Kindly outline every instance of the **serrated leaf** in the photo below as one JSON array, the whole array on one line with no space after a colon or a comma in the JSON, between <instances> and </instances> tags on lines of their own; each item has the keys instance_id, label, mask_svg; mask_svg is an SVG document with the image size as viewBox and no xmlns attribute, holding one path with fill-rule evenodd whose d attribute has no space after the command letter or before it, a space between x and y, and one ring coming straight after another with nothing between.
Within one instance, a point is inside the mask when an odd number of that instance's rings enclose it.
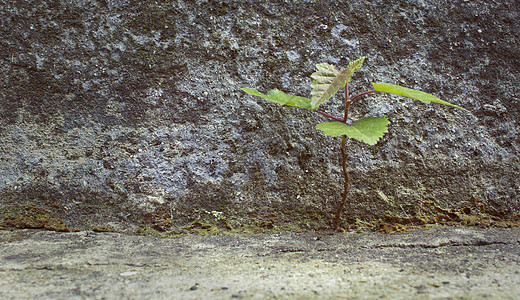
<instances>
[{"instance_id":1,"label":"serrated leaf","mask_svg":"<svg viewBox=\"0 0 520 300\"><path fill-rule=\"evenodd\" d=\"M333 96L338 90L340 88L344 87L350 80L353 74L353 72L360 68L365 58L366 57L362 57L354 62L349 63L349 66L344 70L340 72L332 65L325 63L317 64L316 67L318 71L312 74L311 77L313 81L311 85L312 90L311 93L311 103L312 109L317 109L322 104Z\"/></svg>"},{"instance_id":2,"label":"serrated leaf","mask_svg":"<svg viewBox=\"0 0 520 300\"><path fill-rule=\"evenodd\" d=\"M351 138L361 141L370 145L376 144L379 139L384 136L384 134L388 132L388 126L389 122L386 117L366 117L354 123L350 126L344 123L338 122L328 122L317 124L316 128L323 131L324 134L328 136L341 136L345 135Z\"/></svg>"},{"instance_id":3,"label":"serrated leaf","mask_svg":"<svg viewBox=\"0 0 520 300\"><path fill-rule=\"evenodd\" d=\"M252 95L261 97L266 100L275 103L283 105L288 105L306 109L311 109L311 103L310 105L311 100L307 98L287 94L277 89L272 90L268 91L267 95L265 95L255 89L251 88L240 88L245 92Z\"/></svg>"},{"instance_id":4,"label":"serrated leaf","mask_svg":"<svg viewBox=\"0 0 520 300\"><path fill-rule=\"evenodd\" d=\"M431 94L420 91L399 86L387 83L371 83L376 91L381 92L393 94L400 95L412 98L420 101L424 103L428 103L432 102L446 105L454 107L465 110L467 110L461 107L447 102Z\"/></svg>"}]
</instances>

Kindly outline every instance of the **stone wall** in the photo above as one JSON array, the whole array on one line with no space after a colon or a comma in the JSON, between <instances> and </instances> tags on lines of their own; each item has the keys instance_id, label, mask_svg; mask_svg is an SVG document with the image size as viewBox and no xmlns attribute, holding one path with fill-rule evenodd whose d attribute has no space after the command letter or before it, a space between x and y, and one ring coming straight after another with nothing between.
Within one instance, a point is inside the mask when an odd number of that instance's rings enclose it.
<instances>
[{"instance_id":1,"label":"stone wall","mask_svg":"<svg viewBox=\"0 0 520 300\"><path fill-rule=\"evenodd\" d=\"M199 1L74 0L16 1L0 0L0 75L2 79L0 94L0 203L2 207L33 205L43 207L76 228L103 226L126 229L140 223L152 214L169 213L171 222L185 223L194 220L197 213L215 211L242 224L263 219L302 226L327 221L341 195L342 179L338 153L339 139L325 137L313 127L324 118L312 112L274 105L243 93L240 87L253 87L263 92L273 88L308 97L310 77L316 63L328 62L341 68L361 56L367 57L363 68L356 72L350 84L352 93L369 90L371 81L397 84L430 92L449 102L468 108L468 112L381 94L370 95L351 106L351 116L354 120L368 114L390 118L389 133L373 147L350 141L351 194L345 211L346 221L375 219L389 214L408 216L424 213L419 204L426 201L445 208L473 207L478 202L492 214L505 217L520 213L519 173L520 67L520 7L517 1L444 1L440 0L332 1ZM337 96L322 107L328 114L341 115L341 98Z\"/></svg>"}]
</instances>

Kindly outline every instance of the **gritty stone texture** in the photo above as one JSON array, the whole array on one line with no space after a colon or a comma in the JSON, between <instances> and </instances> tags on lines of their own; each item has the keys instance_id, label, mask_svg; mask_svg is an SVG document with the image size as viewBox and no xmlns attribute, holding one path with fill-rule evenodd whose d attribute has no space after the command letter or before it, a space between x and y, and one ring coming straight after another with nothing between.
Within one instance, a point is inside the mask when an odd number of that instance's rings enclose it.
<instances>
[{"instance_id":1,"label":"gritty stone texture","mask_svg":"<svg viewBox=\"0 0 520 300\"><path fill-rule=\"evenodd\" d=\"M176 239L165 239L153 237L138 237L124 234L83 232L67 233L24 231L0 231L0 298L5 299L228 299L236 298L251 299L516 299L520 291L520 232L516 230L493 229L489 230L462 228L435 228L394 235L386 235L366 232L329 235L288 233L250 236L238 235L186 236Z\"/></svg>"},{"instance_id":2,"label":"gritty stone texture","mask_svg":"<svg viewBox=\"0 0 520 300\"><path fill-rule=\"evenodd\" d=\"M380 94L364 98L351 107L354 120L366 115L386 115L391 121L389 133L374 147L350 141L351 192L345 214L348 220L378 218L386 214L418 215L417 200L430 200L446 208L471 207L476 198L484 203L488 213L506 218L519 213L520 206L519 185L519 73L520 7L516 1L433 1L429 0L383 1L161 1L97 0L0 1L0 102L0 207L31 204L47 208L74 228L106 226L122 229L141 223L147 213L168 212L177 223L190 222L197 210L216 211L243 224L262 217L306 227L312 222L326 222L340 196L342 178L338 161L338 139L326 138L313 127L324 118L311 112L273 105L241 92L240 87L254 87L264 92L275 87L304 97L309 95L309 77L317 63L326 62L342 67L361 56L368 58L351 82L352 93L368 90L370 81L382 81L424 90L466 108L467 112ZM341 115L340 97L323 105L326 112Z\"/></svg>"}]
</instances>

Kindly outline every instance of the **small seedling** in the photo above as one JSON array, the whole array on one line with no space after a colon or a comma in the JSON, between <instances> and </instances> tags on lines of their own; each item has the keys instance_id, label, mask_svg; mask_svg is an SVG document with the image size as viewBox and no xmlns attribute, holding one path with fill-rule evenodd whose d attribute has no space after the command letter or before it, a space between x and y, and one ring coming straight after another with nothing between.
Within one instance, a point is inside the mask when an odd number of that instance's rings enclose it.
<instances>
[{"instance_id":1,"label":"small seedling","mask_svg":"<svg viewBox=\"0 0 520 300\"><path fill-rule=\"evenodd\" d=\"M327 63L316 64L317 71L310 76L314 80L311 84L311 99L293 95L289 95L277 89L271 90L265 95L252 88L241 88L247 93L261 97L268 101L283 105L288 105L311 110L334 121L316 124L316 128L322 131L325 135L335 137L342 137L340 149L342 160L342 169L344 177L344 188L341 201L338 206L333 223L335 231L339 228L341 220L341 213L345 205L349 188L349 178L347 170L347 159L348 153L346 147L347 138L355 139L370 145L375 145L384 134L388 132L389 120L385 117L375 117L369 116L361 119L348 126L347 122L350 104L354 101L368 94L379 92L399 95L415 99L425 103L438 103L466 110L465 109L442 100L435 96L424 92L386 83L372 83L374 90L367 91L350 98L348 91L348 84L354 72L362 66L365 58L363 57L350 63L346 69L340 72L336 67ZM340 88L344 88L345 94L345 104L344 115L342 119L338 118L317 110L319 106L335 95Z\"/></svg>"}]
</instances>

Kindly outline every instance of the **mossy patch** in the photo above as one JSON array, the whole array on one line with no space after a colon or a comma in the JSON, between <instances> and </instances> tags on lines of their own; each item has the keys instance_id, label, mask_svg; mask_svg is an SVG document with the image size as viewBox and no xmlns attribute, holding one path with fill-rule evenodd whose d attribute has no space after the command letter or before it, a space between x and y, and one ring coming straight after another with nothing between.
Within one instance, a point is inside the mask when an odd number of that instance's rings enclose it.
<instances>
[{"instance_id":1,"label":"mossy patch","mask_svg":"<svg viewBox=\"0 0 520 300\"><path fill-rule=\"evenodd\" d=\"M24 206L20 207L10 206L0 210L0 229L12 228L21 229L43 229L61 232L71 232L64 221L52 215L52 213L42 208L31 206Z\"/></svg>"},{"instance_id":2,"label":"mossy patch","mask_svg":"<svg viewBox=\"0 0 520 300\"><path fill-rule=\"evenodd\" d=\"M279 221L275 215L267 215L261 218L251 219L246 220L228 216L224 213L219 211L210 211L200 208L192 210L188 217L188 214L173 211L160 213L158 212L145 214L143 220L143 225L137 230L136 234L143 235L149 235L169 237L175 237L186 234L195 234L199 235L216 234L241 233L247 234L268 233L272 233L288 231L306 231L301 226Z\"/></svg>"},{"instance_id":3,"label":"mossy patch","mask_svg":"<svg viewBox=\"0 0 520 300\"><path fill-rule=\"evenodd\" d=\"M441 207L440 205L432 201L425 201L419 200L415 210L413 214L396 215L389 213L385 216L379 219L372 221L365 221L357 220L353 223L346 226L346 229L368 228L374 231L379 231L384 233L391 234L407 231L410 229L437 226L467 226L485 228L505 228L520 227L520 215L515 215L511 217L507 217L494 214L485 204L481 199L474 198L465 206L451 209Z\"/></svg>"}]
</instances>

